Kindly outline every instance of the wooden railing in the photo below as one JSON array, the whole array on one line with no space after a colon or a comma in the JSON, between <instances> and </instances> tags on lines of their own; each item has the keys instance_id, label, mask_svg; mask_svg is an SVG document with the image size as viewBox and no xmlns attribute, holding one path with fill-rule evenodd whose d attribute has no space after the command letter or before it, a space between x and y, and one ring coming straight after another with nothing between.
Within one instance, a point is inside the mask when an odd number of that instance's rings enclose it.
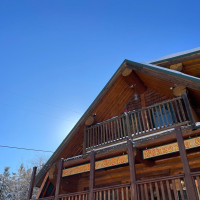
<instances>
[{"instance_id":1,"label":"wooden railing","mask_svg":"<svg viewBox=\"0 0 200 200\"><path fill-rule=\"evenodd\" d=\"M182 199L180 200L186 200L188 199L186 190L185 185L184 175L182 174L178 174L180 175L171 176L160 178L143 181L137 181L138 193L138 198L139 200L158 199L167 200L171 199L176 200Z\"/></svg>"},{"instance_id":2,"label":"wooden railing","mask_svg":"<svg viewBox=\"0 0 200 200\"><path fill-rule=\"evenodd\" d=\"M137 191L137 199L140 200L188 200L187 192L185 182L184 174L177 174L179 175L167 176L158 178L154 178L146 180L140 180L136 181ZM131 194L130 183L126 183L128 184L123 184L111 186L100 188L95 188L93 191L93 199L96 200L131 200ZM89 191L83 191L81 192L72 193L64 194L60 194L58 198L60 200L89 200ZM191 177L192 175L197 190L199 200L200 198L200 172L194 172L196 173L191 173ZM44 197L37 200L54 200L55 197Z\"/></svg>"},{"instance_id":3,"label":"wooden railing","mask_svg":"<svg viewBox=\"0 0 200 200\"><path fill-rule=\"evenodd\" d=\"M97 200L107 200L105 199L112 200L129 200L131 195L130 194L130 184L122 184L124 185L119 185L102 188L96 189L94 191L94 199Z\"/></svg>"},{"instance_id":4,"label":"wooden railing","mask_svg":"<svg viewBox=\"0 0 200 200\"><path fill-rule=\"evenodd\" d=\"M87 200L89 195L89 192L87 191L81 191L83 192L72 193L59 195L59 200Z\"/></svg>"},{"instance_id":5,"label":"wooden railing","mask_svg":"<svg viewBox=\"0 0 200 200\"><path fill-rule=\"evenodd\" d=\"M118 142L122 142L128 138L132 138L141 137L150 134L177 126L189 124L191 121L191 110L186 104L182 97L177 98L160 103L134 111L126 112L120 116L115 117L106 121L99 123L90 127L85 127L84 146L85 150L87 151L109 145Z\"/></svg>"}]
</instances>

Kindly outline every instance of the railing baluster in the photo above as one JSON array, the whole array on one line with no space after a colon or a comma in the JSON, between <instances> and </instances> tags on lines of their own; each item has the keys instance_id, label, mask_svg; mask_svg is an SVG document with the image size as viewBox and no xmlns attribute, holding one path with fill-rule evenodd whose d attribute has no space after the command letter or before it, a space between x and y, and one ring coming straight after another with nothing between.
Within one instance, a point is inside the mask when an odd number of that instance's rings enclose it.
<instances>
[{"instance_id":1,"label":"railing baluster","mask_svg":"<svg viewBox=\"0 0 200 200\"><path fill-rule=\"evenodd\" d=\"M134 112L135 121L136 127L136 135L140 134L139 133L138 122L137 114L138 113Z\"/></svg>"},{"instance_id":2,"label":"railing baluster","mask_svg":"<svg viewBox=\"0 0 200 200\"><path fill-rule=\"evenodd\" d=\"M165 104L163 104L164 116L165 120L166 118L166 124L165 122L166 126L165 124L166 127L169 126L168 116L166 111Z\"/></svg>"},{"instance_id":3,"label":"railing baluster","mask_svg":"<svg viewBox=\"0 0 200 200\"><path fill-rule=\"evenodd\" d=\"M149 133L150 129L149 123L147 110L144 110L145 116L145 120L148 131Z\"/></svg>"},{"instance_id":4,"label":"railing baluster","mask_svg":"<svg viewBox=\"0 0 200 200\"><path fill-rule=\"evenodd\" d=\"M116 126L116 120L114 120L113 123L113 129L114 141L118 140L117 139L117 135Z\"/></svg>"},{"instance_id":5,"label":"railing baluster","mask_svg":"<svg viewBox=\"0 0 200 200\"><path fill-rule=\"evenodd\" d=\"M108 143L109 139L108 130L107 124L106 122L105 127L106 127L105 132L106 139L106 143Z\"/></svg>"},{"instance_id":6,"label":"railing baluster","mask_svg":"<svg viewBox=\"0 0 200 200\"><path fill-rule=\"evenodd\" d=\"M106 200L106 190L103 190L104 198L104 200Z\"/></svg>"},{"instance_id":7,"label":"railing baluster","mask_svg":"<svg viewBox=\"0 0 200 200\"><path fill-rule=\"evenodd\" d=\"M119 193L119 188L117 188L116 191L117 196L117 200L121 199L120 198Z\"/></svg>"},{"instance_id":8,"label":"railing baluster","mask_svg":"<svg viewBox=\"0 0 200 200\"><path fill-rule=\"evenodd\" d=\"M112 199L115 200L115 189L112 189Z\"/></svg>"},{"instance_id":9,"label":"railing baluster","mask_svg":"<svg viewBox=\"0 0 200 200\"><path fill-rule=\"evenodd\" d=\"M132 137L134 135L135 136L136 131L135 130L135 126L132 113L130 113L130 118L131 124L130 129L131 127Z\"/></svg>"},{"instance_id":10,"label":"railing baluster","mask_svg":"<svg viewBox=\"0 0 200 200\"><path fill-rule=\"evenodd\" d=\"M119 120L120 128L120 138L123 138L123 134L122 131L123 133L122 128L121 116L120 118L120 122Z\"/></svg>"},{"instance_id":11,"label":"railing baluster","mask_svg":"<svg viewBox=\"0 0 200 200\"><path fill-rule=\"evenodd\" d=\"M147 184L145 182L144 186L145 192L145 199L148 199L148 195Z\"/></svg>"},{"instance_id":12,"label":"railing baluster","mask_svg":"<svg viewBox=\"0 0 200 200\"><path fill-rule=\"evenodd\" d=\"M127 185L126 190L126 200L129 200L129 190L128 192L129 187Z\"/></svg>"},{"instance_id":13,"label":"railing baluster","mask_svg":"<svg viewBox=\"0 0 200 200\"><path fill-rule=\"evenodd\" d=\"M176 187L175 180L172 180L173 188L174 196L175 200L178 200L178 196Z\"/></svg>"},{"instance_id":14,"label":"railing baluster","mask_svg":"<svg viewBox=\"0 0 200 200\"><path fill-rule=\"evenodd\" d=\"M172 108L172 110L174 114L175 123L177 124L178 122L176 115L176 111L175 113L173 102L170 102L170 104Z\"/></svg>"},{"instance_id":15,"label":"railing baluster","mask_svg":"<svg viewBox=\"0 0 200 200\"><path fill-rule=\"evenodd\" d=\"M156 113L158 125L159 129L161 128L161 123L159 113L156 105L155 107Z\"/></svg>"},{"instance_id":16,"label":"railing baluster","mask_svg":"<svg viewBox=\"0 0 200 200\"><path fill-rule=\"evenodd\" d=\"M124 189L125 188L121 187L121 199L124 200Z\"/></svg>"},{"instance_id":17,"label":"railing baluster","mask_svg":"<svg viewBox=\"0 0 200 200\"><path fill-rule=\"evenodd\" d=\"M163 183L164 182L160 181L161 189L162 199L165 200L166 200L165 195L165 193Z\"/></svg>"},{"instance_id":18,"label":"railing baluster","mask_svg":"<svg viewBox=\"0 0 200 200\"><path fill-rule=\"evenodd\" d=\"M166 180L167 189L168 195L169 200L172 200L171 192L170 185L168 180Z\"/></svg>"},{"instance_id":19,"label":"railing baluster","mask_svg":"<svg viewBox=\"0 0 200 200\"><path fill-rule=\"evenodd\" d=\"M144 111L139 112L141 113L142 124L143 128L143 132L145 132L146 128L145 120L144 115Z\"/></svg>"},{"instance_id":20,"label":"railing baluster","mask_svg":"<svg viewBox=\"0 0 200 200\"><path fill-rule=\"evenodd\" d=\"M158 183L156 181L155 184L156 192L157 200L160 200L160 196L159 192Z\"/></svg>"},{"instance_id":21,"label":"railing baluster","mask_svg":"<svg viewBox=\"0 0 200 200\"><path fill-rule=\"evenodd\" d=\"M114 137L113 126L113 121L111 121L111 125L110 123L111 129L112 141L114 141Z\"/></svg>"},{"instance_id":22,"label":"railing baluster","mask_svg":"<svg viewBox=\"0 0 200 200\"><path fill-rule=\"evenodd\" d=\"M178 108L177 101L174 101L177 113L178 117L178 122L181 123L182 121L179 110L181 109Z\"/></svg>"},{"instance_id":23,"label":"railing baluster","mask_svg":"<svg viewBox=\"0 0 200 200\"><path fill-rule=\"evenodd\" d=\"M139 133L142 134L143 131L142 128L140 117L140 112L137 112L138 116L139 124L139 129L140 127ZM140 133L140 132L141 132L142 133Z\"/></svg>"},{"instance_id":24,"label":"railing baluster","mask_svg":"<svg viewBox=\"0 0 200 200\"><path fill-rule=\"evenodd\" d=\"M108 191L108 200L111 200L110 195L110 188Z\"/></svg>"},{"instance_id":25,"label":"railing baluster","mask_svg":"<svg viewBox=\"0 0 200 200\"><path fill-rule=\"evenodd\" d=\"M140 188L141 192L140 190L141 194L141 199L144 200L145 200L144 193L144 188L142 184L141 183Z\"/></svg>"},{"instance_id":26,"label":"railing baluster","mask_svg":"<svg viewBox=\"0 0 200 200\"><path fill-rule=\"evenodd\" d=\"M124 115L122 119L123 125L123 138L127 138L125 137L128 136L128 133L125 119L126 116Z\"/></svg>"},{"instance_id":27,"label":"railing baluster","mask_svg":"<svg viewBox=\"0 0 200 200\"><path fill-rule=\"evenodd\" d=\"M179 104L179 108L180 107L183 119L183 121L186 121L186 117L185 114L182 103L181 99L178 100Z\"/></svg>"},{"instance_id":28,"label":"railing baluster","mask_svg":"<svg viewBox=\"0 0 200 200\"><path fill-rule=\"evenodd\" d=\"M155 113L153 108L150 108L152 112L153 118L155 129L157 129L156 121L155 117ZM154 129L153 127L152 130Z\"/></svg>"},{"instance_id":29,"label":"railing baluster","mask_svg":"<svg viewBox=\"0 0 200 200\"><path fill-rule=\"evenodd\" d=\"M148 110L150 124L150 131L152 129L153 131L153 125L152 120L151 113L150 109L146 109Z\"/></svg>"},{"instance_id":30,"label":"railing baluster","mask_svg":"<svg viewBox=\"0 0 200 200\"><path fill-rule=\"evenodd\" d=\"M119 140L120 138L120 130L119 123L118 119L119 121L118 117L116 120L117 128L117 136Z\"/></svg>"},{"instance_id":31,"label":"railing baluster","mask_svg":"<svg viewBox=\"0 0 200 200\"><path fill-rule=\"evenodd\" d=\"M177 179L179 187L179 190L181 195L181 199L185 200L183 199L186 199L184 197L183 190L182 186L181 181L180 179Z\"/></svg>"},{"instance_id":32,"label":"railing baluster","mask_svg":"<svg viewBox=\"0 0 200 200\"><path fill-rule=\"evenodd\" d=\"M101 200L102 200L102 191L100 191L99 198Z\"/></svg>"},{"instance_id":33,"label":"railing baluster","mask_svg":"<svg viewBox=\"0 0 200 200\"><path fill-rule=\"evenodd\" d=\"M161 126L165 127L165 122L163 116L163 114L162 109L160 104L159 107L161 118L163 123L161 123Z\"/></svg>"},{"instance_id":34,"label":"railing baluster","mask_svg":"<svg viewBox=\"0 0 200 200\"><path fill-rule=\"evenodd\" d=\"M167 107L168 109L171 122L171 126L172 124L173 126L174 122L171 111L169 104L170 103L167 103Z\"/></svg>"},{"instance_id":35,"label":"railing baluster","mask_svg":"<svg viewBox=\"0 0 200 200\"><path fill-rule=\"evenodd\" d=\"M106 139L105 136L106 138L105 133L105 129L104 124L102 124L103 136L103 140L105 145Z\"/></svg>"},{"instance_id":36,"label":"railing baluster","mask_svg":"<svg viewBox=\"0 0 200 200\"><path fill-rule=\"evenodd\" d=\"M150 185L150 192L151 200L154 200L154 195L152 185L151 181L149 185Z\"/></svg>"}]
</instances>

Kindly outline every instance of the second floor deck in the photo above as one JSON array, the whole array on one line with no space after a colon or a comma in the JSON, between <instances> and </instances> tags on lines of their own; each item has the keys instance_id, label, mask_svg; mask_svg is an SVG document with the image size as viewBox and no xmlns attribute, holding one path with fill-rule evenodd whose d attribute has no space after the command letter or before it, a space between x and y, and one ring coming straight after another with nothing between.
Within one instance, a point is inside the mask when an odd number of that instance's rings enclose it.
<instances>
[{"instance_id":1,"label":"second floor deck","mask_svg":"<svg viewBox=\"0 0 200 200\"><path fill-rule=\"evenodd\" d=\"M163 132L172 129L177 126L190 126L194 129L195 126L191 109L187 96L186 94L181 97L179 97L159 103L137 110L133 110L128 112L124 112L122 115L114 117L105 121L101 122L89 127L85 127L84 142L84 151L90 151L94 149L98 149L126 141L128 139L136 140L147 137L157 133L161 134Z\"/></svg>"}]
</instances>

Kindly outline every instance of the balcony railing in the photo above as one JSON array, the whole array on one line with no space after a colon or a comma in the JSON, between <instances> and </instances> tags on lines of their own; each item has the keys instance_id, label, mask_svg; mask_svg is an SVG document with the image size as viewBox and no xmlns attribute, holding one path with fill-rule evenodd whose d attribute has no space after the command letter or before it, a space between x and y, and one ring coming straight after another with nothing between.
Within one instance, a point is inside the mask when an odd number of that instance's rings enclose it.
<instances>
[{"instance_id":1,"label":"balcony railing","mask_svg":"<svg viewBox=\"0 0 200 200\"><path fill-rule=\"evenodd\" d=\"M84 146L85 150L88 151L115 143L122 142L128 138L132 138L142 137L149 134L182 125L188 125L192 120L192 116L190 108L188 105L188 100L180 97L170 100L137 110L126 112L120 116L114 117L108 120L97 124L90 127L85 127Z\"/></svg>"},{"instance_id":2,"label":"balcony railing","mask_svg":"<svg viewBox=\"0 0 200 200\"><path fill-rule=\"evenodd\" d=\"M137 181L138 195L138 199L142 199L140 200L147 199L164 199L162 200L172 199L179 200L177 199L186 200L188 199L186 190L185 185L184 176L183 174L179 174L179 175L170 176L148 180L142 181Z\"/></svg>"},{"instance_id":3,"label":"balcony railing","mask_svg":"<svg viewBox=\"0 0 200 200\"><path fill-rule=\"evenodd\" d=\"M173 200L188 200L187 191L185 184L184 174L180 174L176 175L168 176L158 178L154 178L146 180L140 180L136 181L137 193L138 200L151 200L155 199L166 200L170 199ZM115 185L102 188L94 188L93 194L94 200L131 200L131 194L130 183L126 183L128 184ZM83 191L81 192L72 193L66 194L60 194L58 198L60 200L88 200L89 195L89 191ZM200 191L200 171L195 173L190 173L193 178L199 199L200 199L199 193ZM54 200L55 197L46 197L45 198L41 198L38 200Z\"/></svg>"}]
</instances>

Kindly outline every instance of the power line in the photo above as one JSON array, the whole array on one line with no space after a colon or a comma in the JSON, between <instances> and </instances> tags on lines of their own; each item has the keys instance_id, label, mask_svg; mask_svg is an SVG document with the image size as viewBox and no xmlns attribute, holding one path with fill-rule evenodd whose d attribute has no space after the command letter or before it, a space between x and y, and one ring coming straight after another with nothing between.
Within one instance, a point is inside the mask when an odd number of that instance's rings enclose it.
<instances>
[{"instance_id":1,"label":"power line","mask_svg":"<svg viewBox=\"0 0 200 200\"><path fill-rule=\"evenodd\" d=\"M8 146L4 145L0 145L0 148L9 148L21 150L35 151L46 152L54 153L52 151L42 150L37 149L33 149L21 147Z\"/></svg>"}]
</instances>

